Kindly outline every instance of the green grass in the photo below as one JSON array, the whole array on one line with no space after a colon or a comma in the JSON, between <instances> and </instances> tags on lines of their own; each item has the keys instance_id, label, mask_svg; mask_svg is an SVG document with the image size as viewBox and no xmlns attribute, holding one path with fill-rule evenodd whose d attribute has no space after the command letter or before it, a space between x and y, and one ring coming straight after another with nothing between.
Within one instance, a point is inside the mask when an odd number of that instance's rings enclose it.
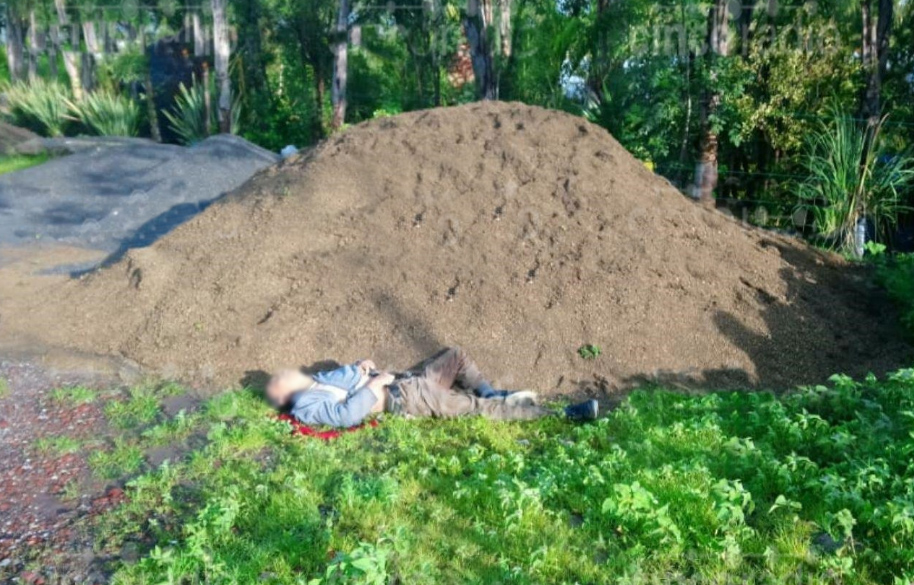
<instances>
[{"instance_id":1,"label":"green grass","mask_svg":"<svg viewBox=\"0 0 914 585\"><path fill-rule=\"evenodd\" d=\"M123 441L116 441L114 447L109 450L96 450L89 457L88 462L94 473L104 479L115 479L133 474L140 470L144 462L144 455L142 450L139 446Z\"/></svg>"},{"instance_id":2,"label":"green grass","mask_svg":"<svg viewBox=\"0 0 914 585\"><path fill-rule=\"evenodd\" d=\"M82 447L81 441L68 436L57 436L55 437L48 437L42 438L36 441L35 446L41 452L59 456L78 452Z\"/></svg>"},{"instance_id":3,"label":"green grass","mask_svg":"<svg viewBox=\"0 0 914 585\"><path fill-rule=\"evenodd\" d=\"M0 175L36 166L48 161L51 157L45 154L32 156L16 155L8 156L0 155Z\"/></svg>"},{"instance_id":4,"label":"green grass","mask_svg":"<svg viewBox=\"0 0 914 585\"><path fill-rule=\"evenodd\" d=\"M183 410L174 417L144 431L142 435L148 445L155 446L164 445L180 441L186 438L197 428L198 422L198 417L186 414Z\"/></svg>"},{"instance_id":5,"label":"green grass","mask_svg":"<svg viewBox=\"0 0 914 585\"><path fill-rule=\"evenodd\" d=\"M10 394L10 390L8 381L4 378L0 376L0 399L7 398Z\"/></svg>"},{"instance_id":6,"label":"green grass","mask_svg":"<svg viewBox=\"0 0 914 585\"><path fill-rule=\"evenodd\" d=\"M91 389L81 386L59 388L52 391L51 396L54 401L62 405L77 405L93 403L97 398L97 392Z\"/></svg>"},{"instance_id":7,"label":"green grass","mask_svg":"<svg viewBox=\"0 0 914 585\"><path fill-rule=\"evenodd\" d=\"M194 430L207 433L208 444L179 461L139 475L128 483L128 502L99 520L97 548L115 552L127 543L145 542L139 562L117 566L113 583L190 582L349 583L630 583L642 582L745 583L908 583L914 575L914 370L904 370L883 381L835 377L830 385L801 389L780 398L764 393L721 393L697 397L650 389L634 392L618 409L597 423L577 426L556 418L527 423L492 423L476 418L445 421L388 419L375 429L362 430L328 443L291 435L252 390L215 396L199 414L154 426L141 440L152 444ZM124 441L110 453L93 455L93 467L108 478L142 468L141 447Z\"/></svg>"},{"instance_id":8,"label":"green grass","mask_svg":"<svg viewBox=\"0 0 914 585\"><path fill-rule=\"evenodd\" d=\"M118 400L109 402L105 408L105 413L108 420L114 427L124 430L145 426L155 421L160 412L159 401L154 390L148 387L137 387L131 389L129 399L122 401Z\"/></svg>"}]
</instances>

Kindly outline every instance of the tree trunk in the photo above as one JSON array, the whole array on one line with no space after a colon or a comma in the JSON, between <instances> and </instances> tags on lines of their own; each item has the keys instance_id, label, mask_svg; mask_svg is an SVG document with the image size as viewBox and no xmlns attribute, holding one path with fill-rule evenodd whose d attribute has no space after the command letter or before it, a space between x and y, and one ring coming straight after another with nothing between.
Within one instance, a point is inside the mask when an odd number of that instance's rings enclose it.
<instances>
[{"instance_id":1,"label":"tree trunk","mask_svg":"<svg viewBox=\"0 0 914 585\"><path fill-rule=\"evenodd\" d=\"M700 157L696 167L693 196L707 205L713 205L714 190L717 186L719 177L718 166L719 137L710 122L720 105L721 97L715 86L717 82L715 69L719 58L729 55L729 13L727 0L715 0L709 11L708 34L707 39L708 51L705 57L707 61L710 74L709 86L702 101L701 114L702 131Z\"/></svg>"},{"instance_id":2,"label":"tree trunk","mask_svg":"<svg viewBox=\"0 0 914 585\"><path fill-rule=\"evenodd\" d=\"M692 75L695 57L695 53L690 49L689 42L687 17L685 0L680 0L680 17L681 33L679 57L683 62L684 83L683 100L685 104L685 115L683 125L682 137L680 145L679 168L676 173L676 183L681 189L686 183L685 170L688 163L693 109L692 90Z\"/></svg>"},{"instance_id":3,"label":"tree trunk","mask_svg":"<svg viewBox=\"0 0 914 585\"><path fill-rule=\"evenodd\" d=\"M348 34L349 0L339 0L338 11L335 32L335 42L333 46L334 62L332 84L331 88L332 114L331 128L335 130L341 128L345 121L347 102L346 94L348 71Z\"/></svg>"},{"instance_id":4,"label":"tree trunk","mask_svg":"<svg viewBox=\"0 0 914 585\"><path fill-rule=\"evenodd\" d=\"M752 39L751 28L755 8L752 3L746 3L741 6L741 12L739 16L740 34L740 41L741 55L744 60L749 57L750 43Z\"/></svg>"},{"instance_id":5,"label":"tree trunk","mask_svg":"<svg viewBox=\"0 0 914 585\"><path fill-rule=\"evenodd\" d=\"M39 26L35 7L33 6L29 12L29 50L28 73L29 80L34 82L38 77L38 63L40 55L45 51L46 46L44 32Z\"/></svg>"},{"instance_id":6,"label":"tree trunk","mask_svg":"<svg viewBox=\"0 0 914 585\"><path fill-rule=\"evenodd\" d=\"M487 100L497 99L497 85L494 67L494 57L488 33L489 29L493 23L493 2L498 0L468 0L467 14L464 19L464 30L467 40L480 99Z\"/></svg>"},{"instance_id":7,"label":"tree trunk","mask_svg":"<svg viewBox=\"0 0 914 585\"><path fill-rule=\"evenodd\" d=\"M83 97L83 88L81 72L80 45L81 36L80 33L80 28L77 24L73 24L70 28L70 37L69 46L63 50L63 55L64 65L70 80L72 92L75 100L80 101Z\"/></svg>"},{"instance_id":8,"label":"tree trunk","mask_svg":"<svg viewBox=\"0 0 914 585\"><path fill-rule=\"evenodd\" d=\"M865 118L870 126L875 126L881 116L881 91L882 81L886 73L889 55L889 45L894 15L894 0L878 0L878 15L873 14L873 0L864 0L862 4L862 23L863 27L862 56L862 63L866 76L866 84L863 98L861 102L861 117Z\"/></svg>"},{"instance_id":9,"label":"tree trunk","mask_svg":"<svg viewBox=\"0 0 914 585\"><path fill-rule=\"evenodd\" d=\"M192 15L194 46L194 53L195 57L203 57L206 53L206 36L201 15L199 10L194 10Z\"/></svg>"},{"instance_id":10,"label":"tree trunk","mask_svg":"<svg viewBox=\"0 0 914 585\"><path fill-rule=\"evenodd\" d=\"M208 63L205 60L202 65L203 74L204 108L205 132L205 136L209 136L211 131L211 121L213 120L212 97L210 89L211 85L210 78L210 71Z\"/></svg>"},{"instance_id":11,"label":"tree trunk","mask_svg":"<svg viewBox=\"0 0 914 585\"><path fill-rule=\"evenodd\" d=\"M90 21L85 21L82 23L83 33L87 51L93 55L97 55L101 53L101 48L98 39L95 22Z\"/></svg>"},{"instance_id":12,"label":"tree trunk","mask_svg":"<svg viewBox=\"0 0 914 585\"><path fill-rule=\"evenodd\" d=\"M595 35L593 51L593 57L590 61L587 83L588 88L593 95L602 97L603 93L603 85L605 77L604 65L607 61L607 45L604 22L606 18L606 14L612 1L613 0L597 0L596 5L596 18Z\"/></svg>"},{"instance_id":13,"label":"tree trunk","mask_svg":"<svg viewBox=\"0 0 914 585\"><path fill-rule=\"evenodd\" d=\"M58 59L60 39L60 33L58 25L50 25L48 33L49 39L47 51L49 66L49 75L52 80L56 81L59 75L58 66Z\"/></svg>"},{"instance_id":14,"label":"tree trunk","mask_svg":"<svg viewBox=\"0 0 914 585\"><path fill-rule=\"evenodd\" d=\"M440 59L436 48L433 57L433 70L434 74L433 85L433 103L434 107L441 107L441 72Z\"/></svg>"},{"instance_id":15,"label":"tree trunk","mask_svg":"<svg viewBox=\"0 0 914 585\"><path fill-rule=\"evenodd\" d=\"M55 0L55 8L57 12L59 26L65 26L69 24L69 21L66 9L66 4L65 0Z\"/></svg>"},{"instance_id":16,"label":"tree trunk","mask_svg":"<svg viewBox=\"0 0 914 585\"><path fill-rule=\"evenodd\" d=\"M147 115L150 125L150 133L152 140L158 143L163 142L157 107L155 103L155 91L152 79L151 69L148 65L148 60L151 55L147 55L146 39L145 28L141 26L139 32L139 43L142 53L147 60L147 65L144 72L145 100Z\"/></svg>"},{"instance_id":17,"label":"tree trunk","mask_svg":"<svg viewBox=\"0 0 914 585\"><path fill-rule=\"evenodd\" d=\"M110 55L116 53L117 51L115 40L116 31L112 35L112 28L116 24L112 22L103 21L104 31L104 39L103 48L105 55Z\"/></svg>"},{"instance_id":18,"label":"tree trunk","mask_svg":"<svg viewBox=\"0 0 914 585\"><path fill-rule=\"evenodd\" d=\"M23 23L13 3L14 2L6 2L7 12L7 59L9 71L12 81L20 81L24 79L25 72L24 53L24 28Z\"/></svg>"},{"instance_id":19,"label":"tree trunk","mask_svg":"<svg viewBox=\"0 0 914 585\"><path fill-rule=\"evenodd\" d=\"M95 61L92 53L86 51L82 51L80 57L81 61L80 70L82 87L85 92L92 92L96 85L96 74Z\"/></svg>"},{"instance_id":20,"label":"tree trunk","mask_svg":"<svg viewBox=\"0 0 914 585\"><path fill-rule=\"evenodd\" d=\"M85 46L84 50L78 45L74 45L74 50L80 50L80 71L82 88L84 92L91 92L94 88L96 84L95 55L101 54L97 36L95 23L91 21L84 21L81 24ZM78 28L75 21L72 28Z\"/></svg>"},{"instance_id":21,"label":"tree trunk","mask_svg":"<svg viewBox=\"0 0 914 585\"><path fill-rule=\"evenodd\" d=\"M219 89L218 114L220 133L231 133L232 113L232 96L231 79L229 73L229 65L231 56L228 25L227 0L212 0L214 28L214 47L216 76Z\"/></svg>"},{"instance_id":22,"label":"tree trunk","mask_svg":"<svg viewBox=\"0 0 914 585\"><path fill-rule=\"evenodd\" d=\"M187 45L193 44L193 27L192 10L190 7L189 3L185 3L183 21L181 36L181 42Z\"/></svg>"},{"instance_id":23,"label":"tree trunk","mask_svg":"<svg viewBox=\"0 0 914 585\"><path fill-rule=\"evenodd\" d=\"M245 72L245 79L250 80L253 92L262 95L267 91L266 71L263 58L263 39L261 29L262 8L259 2L245 2L244 6L246 11L242 17L243 25L239 33L242 40L237 51L244 54Z\"/></svg>"}]
</instances>

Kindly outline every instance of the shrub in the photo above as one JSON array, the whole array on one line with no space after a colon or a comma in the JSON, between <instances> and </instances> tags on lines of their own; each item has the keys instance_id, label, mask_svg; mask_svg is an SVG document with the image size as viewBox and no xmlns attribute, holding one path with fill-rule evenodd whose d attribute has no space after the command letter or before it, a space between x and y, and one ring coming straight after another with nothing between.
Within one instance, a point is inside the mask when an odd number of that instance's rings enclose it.
<instances>
[{"instance_id":1,"label":"shrub","mask_svg":"<svg viewBox=\"0 0 914 585\"><path fill-rule=\"evenodd\" d=\"M897 255L886 261L882 255L877 258L877 270L880 283L887 291L892 300L897 304L901 314L901 322L911 336L914 336L914 254Z\"/></svg>"},{"instance_id":2,"label":"shrub","mask_svg":"<svg viewBox=\"0 0 914 585\"><path fill-rule=\"evenodd\" d=\"M63 84L41 80L35 80L31 82L20 82L8 85L6 90L10 107L15 120L20 125L30 127L45 135L53 137L62 136L64 127L67 120L67 103L71 96L69 88Z\"/></svg>"},{"instance_id":3,"label":"shrub","mask_svg":"<svg viewBox=\"0 0 914 585\"><path fill-rule=\"evenodd\" d=\"M202 84L195 82L189 88L182 83L172 111L162 111L169 123L171 128L180 138L184 144L193 144L202 140L211 134L212 130L215 126L213 107L207 116L205 101L205 97Z\"/></svg>"},{"instance_id":4,"label":"shrub","mask_svg":"<svg viewBox=\"0 0 914 585\"><path fill-rule=\"evenodd\" d=\"M109 91L99 91L88 95L80 102L67 101L67 104L72 115L71 119L78 121L90 130L101 136L138 136L141 109L138 104L129 98L121 96Z\"/></svg>"},{"instance_id":5,"label":"shrub","mask_svg":"<svg viewBox=\"0 0 914 585\"><path fill-rule=\"evenodd\" d=\"M889 153L883 146L880 136L883 121L873 128L860 129L849 116L837 116L832 127L824 126L808 139L808 153L802 164L809 178L799 185L800 207L812 211L818 232L827 238L832 247L848 253L856 252L855 227L862 218L867 218L875 225L877 236L896 223L899 212L905 209L902 194L905 188L914 182L914 160L910 155Z\"/></svg>"},{"instance_id":6,"label":"shrub","mask_svg":"<svg viewBox=\"0 0 914 585\"><path fill-rule=\"evenodd\" d=\"M172 111L162 111L169 123L171 128L180 138L183 143L190 145L202 140L218 131L218 95L214 82L211 78L210 83L211 106L207 116L205 97L204 84L196 82L189 88L182 83ZM236 134L240 131L241 108L241 100L236 100L232 106L231 119L232 133Z\"/></svg>"}]
</instances>

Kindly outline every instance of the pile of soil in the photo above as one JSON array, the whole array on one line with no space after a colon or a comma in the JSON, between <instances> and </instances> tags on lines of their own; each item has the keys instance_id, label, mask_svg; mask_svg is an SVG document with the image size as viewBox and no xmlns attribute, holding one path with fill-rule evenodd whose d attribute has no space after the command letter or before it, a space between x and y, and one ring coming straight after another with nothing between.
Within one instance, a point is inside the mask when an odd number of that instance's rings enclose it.
<instances>
[{"instance_id":1,"label":"pile of soil","mask_svg":"<svg viewBox=\"0 0 914 585\"><path fill-rule=\"evenodd\" d=\"M572 115L511 103L486 103L406 114L356 126L305 154L260 173L234 193L147 248L131 250L120 262L81 279L2 301L3 335L29 336L44 343L123 355L165 376L209 380L215 385L249 380L252 372L331 359L345 361L371 356L381 365L403 369L443 345L464 345L501 387L532 387L551 394L626 387L647 379L688 386L780 388L825 380L831 373L881 373L905 364L912 354L896 329L892 310L863 271L791 239L754 229L695 204L629 154L604 130ZM585 343L600 346L602 355L587 362L576 351Z\"/></svg>"}]
</instances>

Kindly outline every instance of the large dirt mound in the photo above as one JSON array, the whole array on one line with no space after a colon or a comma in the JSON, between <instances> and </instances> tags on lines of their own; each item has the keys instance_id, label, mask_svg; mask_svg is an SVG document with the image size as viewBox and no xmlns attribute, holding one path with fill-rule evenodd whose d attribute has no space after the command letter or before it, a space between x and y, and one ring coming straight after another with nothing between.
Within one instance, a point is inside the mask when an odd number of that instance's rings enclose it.
<instances>
[{"instance_id":1,"label":"large dirt mound","mask_svg":"<svg viewBox=\"0 0 914 585\"><path fill-rule=\"evenodd\" d=\"M134 250L114 266L27 302L6 319L7 326L54 343L122 354L167 375L237 383L247 372L327 359L349 360L370 355L385 366L404 367L446 343L466 346L502 387L534 387L552 393L621 387L646 378L709 387L755 386L778 387L823 380L833 372L883 371L903 363L910 349L898 339L884 300L852 267L797 242L749 228L693 203L631 156L606 131L570 115L517 104L492 103L412 113L356 126L305 155L257 175L240 190L148 248ZM601 346L603 354L591 363L576 355L582 343Z\"/></svg>"}]
</instances>

